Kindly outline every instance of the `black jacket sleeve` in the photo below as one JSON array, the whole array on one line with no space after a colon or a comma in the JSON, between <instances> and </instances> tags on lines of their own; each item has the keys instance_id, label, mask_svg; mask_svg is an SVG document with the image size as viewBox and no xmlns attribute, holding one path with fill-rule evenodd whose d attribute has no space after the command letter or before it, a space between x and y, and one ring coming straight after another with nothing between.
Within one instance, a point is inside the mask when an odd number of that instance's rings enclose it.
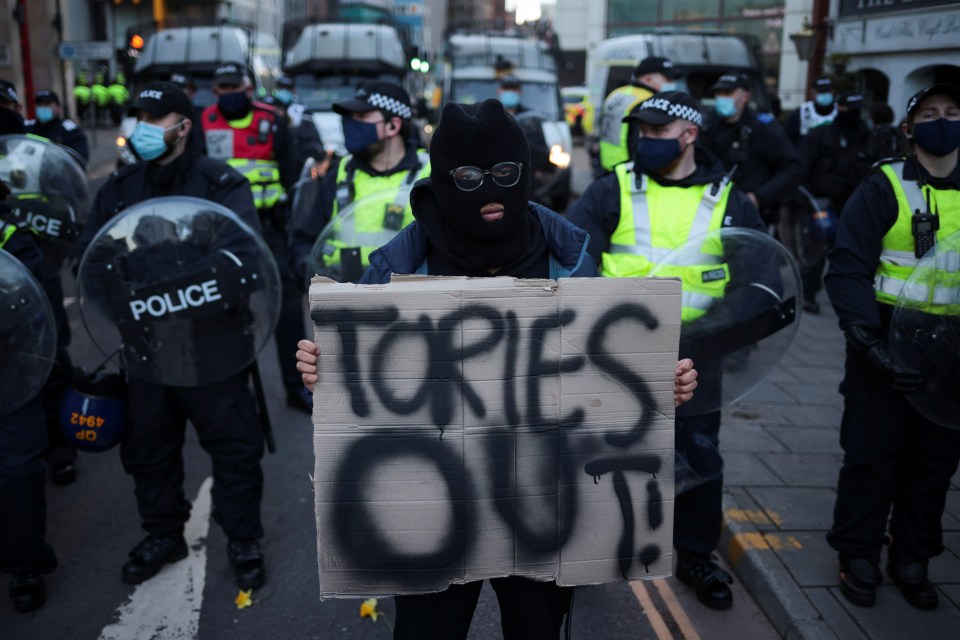
<instances>
[{"instance_id":1,"label":"black jacket sleeve","mask_svg":"<svg viewBox=\"0 0 960 640\"><path fill-rule=\"evenodd\" d=\"M847 202L840 217L836 243L829 255L829 268L825 278L825 287L838 316L841 329L853 324L861 324L882 331L882 325L874 290L874 280L882 249L883 238L896 221L898 214L898 205L888 179L881 172L873 172L856 190Z\"/></svg>"},{"instance_id":2,"label":"black jacket sleeve","mask_svg":"<svg viewBox=\"0 0 960 640\"><path fill-rule=\"evenodd\" d=\"M798 107L788 116L784 126L785 131L790 140L795 144L798 144L802 137L800 133L800 110Z\"/></svg>"},{"instance_id":3,"label":"black jacket sleeve","mask_svg":"<svg viewBox=\"0 0 960 640\"><path fill-rule=\"evenodd\" d=\"M588 232L590 236L588 251L596 264L601 265L603 253L609 250L610 238L620 222L620 190L616 174L612 173L601 177L593 182L570 208L566 217L572 223Z\"/></svg>"},{"instance_id":4,"label":"black jacket sleeve","mask_svg":"<svg viewBox=\"0 0 960 640\"><path fill-rule=\"evenodd\" d=\"M761 125L764 131L763 142L759 150L760 156L773 173L769 179L755 189L754 193L761 206L776 204L786 196L799 184L802 178L803 164L797 149L781 126L776 121Z\"/></svg>"},{"instance_id":5,"label":"black jacket sleeve","mask_svg":"<svg viewBox=\"0 0 960 640\"><path fill-rule=\"evenodd\" d=\"M761 218L758 210L744 193L734 187L731 191L728 197L725 213L725 217L722 226L725 227L740 227L754 229L762 232L766 232L766 226Z\"/></svg>"}]
</instances>

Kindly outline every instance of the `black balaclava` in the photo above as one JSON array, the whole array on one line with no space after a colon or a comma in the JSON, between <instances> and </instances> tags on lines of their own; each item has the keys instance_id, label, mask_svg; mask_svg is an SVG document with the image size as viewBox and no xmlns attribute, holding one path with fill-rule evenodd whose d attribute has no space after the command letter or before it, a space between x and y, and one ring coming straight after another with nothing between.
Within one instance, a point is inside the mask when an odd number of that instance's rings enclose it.
<instances>
[{"instance_id":1,"label":"black balaclava","mask_svg":"<svg viewBox=\"0 0 960 640\"><path fill-rule=\"evenodd\" d=\"M507 113L499 100L489 99L472 105L448 103L444 106L439 125L430 143L431 184L436 206L421 207L414 211L429 236L439 235L450 252L477 269L506 268L525 258L532 233L539 233L539 226L528 206L531 189L530 149L524 132L515 119ZM459 190L449 172L461 166L475 166L487 172L499 162L522 163L520 181L512 187L501 187L494 182L490 174L485 174L483 183L478 189L468 192ZM480 212L483 205L491 202L503 203L505 211L502 220L491 222L484 221Z\"/></svg>"}]
</instances>

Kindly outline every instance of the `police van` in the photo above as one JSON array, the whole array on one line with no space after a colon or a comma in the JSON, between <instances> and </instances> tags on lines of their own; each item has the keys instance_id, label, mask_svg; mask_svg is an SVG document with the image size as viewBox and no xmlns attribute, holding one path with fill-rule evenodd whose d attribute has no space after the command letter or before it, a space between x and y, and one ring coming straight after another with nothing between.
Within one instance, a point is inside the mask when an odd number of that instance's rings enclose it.
<instances>
[{"instance_id":1,"label":"police van","mask_svg":"<svg viewBox=\"0 0 960 640\"><path fill-rule=\"evenodd\" d=\"M679 89L690 93L702 101L706 108L713 104L710 87L724 72L737 71L744 73L750 80L751 106L759 111L768 111L769 101L763 80L760 42L755 36L701 31L660 31L617 37L602 41L588 54L587 81L594 112L599 114L605 97L614 90L629 83L633 68L641 60L650 56L667 57L684 76L677 81Z\"/></svg>"},{"instance_id":2,"label":"police van","mask_svg":"<svg viewBox=\"0 0 960 640\"><path fill-rule=\"evenodd\" d=\"M329 23L303 24L289 23L285 25L283 71L295 81L297 102L304 105L317 128L325 149L341 156L346 155L341 119L331 108L335 102L351 98L361 83L372 80L390 82L402 85L406 69L406 56L398 32L392 26L379 24Z\"/></svg>"},{"instance_id":3,"label":"police van","mask_svg":"<svg viewBox=\"0 0 960 640\"><path fill-rule=\"evenodd\" d=\"M570 155L572 148L571 132L564 115L554 53L544 41L521 34L499 33L452 33L445 42L442 88L443 101L471 103L497 97L498 78L507 73L517 77L521 84L521 104L537 117L537 123L522 123L529 138L534 135L543 139L531 140L531 146L543 146L548 151L533 158L533 199L559 211L565 210L570 194ZM529 124L534 124L537 130L531 132Z\"/></svg>"},{"instance_id":4,"label":"police van","mask_svg":"<svg viewBox=\"0 0 960 640\"><path fill-rule=\"evenodd\" d=\"M257 100L270 95L281 72L279 43L273 35L236 24L228 23L214 26L197 26L170 28L154 32L147 37L134 68L131 95L134 99L143 86L151 82L169 80L174 73L190 74L198 87L193 104L200 110L214 103L213 76L216 68L226 62L243 62L251 72ZM135 118L125 116L117 141L117 149L121 163L134 163L136 158L126 145L127 138L131 135L136 124Z\"/></svg>"}]
</instances>

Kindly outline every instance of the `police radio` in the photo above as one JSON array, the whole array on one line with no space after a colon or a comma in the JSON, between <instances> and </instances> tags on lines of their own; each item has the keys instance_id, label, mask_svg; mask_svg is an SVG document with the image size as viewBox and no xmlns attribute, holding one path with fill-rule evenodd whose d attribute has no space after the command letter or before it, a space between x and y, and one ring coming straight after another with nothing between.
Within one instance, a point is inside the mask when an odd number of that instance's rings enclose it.
<instances>
[{"instance_id":1,"label":"police radio","mask_svg":"<svg viewBox=\"0 0 960 640\"><path fill-rule=\"evenodd\" d=\"M915 210L911 222L915 248L915 257L919 259L935 246L936 242L936 233L940 227L938 214L930 211L929 192L927 194L927 211L923 213L918 209Z\"/></svg>"}]
</instances>

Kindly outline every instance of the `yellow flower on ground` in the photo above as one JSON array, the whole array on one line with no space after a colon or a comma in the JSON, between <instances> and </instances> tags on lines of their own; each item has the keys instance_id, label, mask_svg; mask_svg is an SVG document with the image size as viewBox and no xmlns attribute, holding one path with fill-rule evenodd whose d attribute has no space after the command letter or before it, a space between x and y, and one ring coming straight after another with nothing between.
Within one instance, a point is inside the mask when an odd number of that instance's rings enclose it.
<instances>
[{"instance_id":1,"label":"yellow flower on ground","mask_svg":"<svg viewBox=\"0 0 960 640\"><path fill-rule=\"evenodd\" d=\"M254 600L252 598L252 589L250 590L241 590L238 594L235 599L235 603L238 609L243 609L251 606L254 604Z\"/></svg>"},{"instance_id":2,"label":"yellow flower on ground","mask_svg":"<svg viewBox=\"0 0 960 640\"><path fill-rule=\"evenodd\" d=\"M376 598L366 599L361 605L360 610L360 617L371 617L374 622L376 622L379 615L382 615L376 609L378 601Z\"/></svg>"}]
</instances>

